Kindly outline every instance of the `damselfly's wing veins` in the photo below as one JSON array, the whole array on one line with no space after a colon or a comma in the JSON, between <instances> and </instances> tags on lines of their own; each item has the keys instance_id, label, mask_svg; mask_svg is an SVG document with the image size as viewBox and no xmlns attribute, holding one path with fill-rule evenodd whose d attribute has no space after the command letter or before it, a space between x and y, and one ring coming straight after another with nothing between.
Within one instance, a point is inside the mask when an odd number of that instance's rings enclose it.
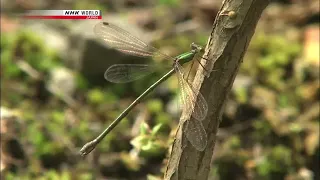
<instances>
[{"instance_id":1,"label":"damselfly's wing veins","mask_svg":"<svg viewBox=\"0 0 320 180\"><path fill-rule=\"evenodd\" d=\"M111 23L105 22L101 22L94 26L94 33L101 39L110 47L115 49L121 52L131 55L143 57L149 57L166 59L170 60L174 60L174 58L162 53L156 48L146 43L145 42L126 31L119 27Z\"/></svg>"}]
</instances>

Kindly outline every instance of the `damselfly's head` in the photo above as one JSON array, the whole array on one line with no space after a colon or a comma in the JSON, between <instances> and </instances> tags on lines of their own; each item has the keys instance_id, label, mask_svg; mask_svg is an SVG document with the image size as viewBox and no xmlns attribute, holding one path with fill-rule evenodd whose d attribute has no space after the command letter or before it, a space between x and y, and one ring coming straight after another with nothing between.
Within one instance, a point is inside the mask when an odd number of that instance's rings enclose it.
<instances>
[{"instance_id":1,"label":"damselfly's head","mask_svg":"<svg viewBox=\"0 0 320 180\"><path fill-rule=\"evenodd\" d=\"M196 53L201 52L204 50L202 46L198 45L197 44L193 42L194 43L191 43L190 47L191 45L191 50Z\"/></svg>"}]
</instances>

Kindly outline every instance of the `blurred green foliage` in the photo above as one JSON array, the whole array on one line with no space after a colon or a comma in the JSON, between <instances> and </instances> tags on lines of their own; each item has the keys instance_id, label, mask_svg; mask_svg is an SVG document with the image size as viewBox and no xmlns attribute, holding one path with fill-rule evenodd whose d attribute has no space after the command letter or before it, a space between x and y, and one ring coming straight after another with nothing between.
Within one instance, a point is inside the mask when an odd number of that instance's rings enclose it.
<instances>
[{"instance_id":1,"label":"blurred green foliage","mask_svg":"<svg viewBox=\"0 0 320 180\"><path fill-rule=\"evenodd\" d=\"M181 4L180 0L158 0L159 5L173 6L173 7L177 6Z\"/></svg>"},{"instance_id":2,"label":"blurred green foliage","mask_svg":"<svg viewBox=\"0 0 320 180\"><path fill-rule=\"evenodd\" d=\"M155 126L151 129L150 128L146 123L142 123L140 127L140 134L134 138L131 142L131 143L134 147L134 148L138 150L140 156L149 158L147 157L159 156L159 154L165 154L167 148L165 144L167 143L165 141L164 143L161 139L157 138L157 134L158 135L161 128L162 124L159 124Z\"/></svg>"},{"instance_id":3,"label":"blurred green foliage","mask_svg":"<svg viewBox=\"0 0 320 180\"><path fill-rule=\"evenodd\" d=\"M286 79L286 73L288 70L288 66L293 63L294 59L301 53L301 45L297 42L293 42L280 35L267 35L262 32L256 32L255 39L251 42L250 46L253 53L248 55L248 62L244 63L241 69L252 77L257 77L259 81L267 86L271 87L277 90L283 90L289 86L286 85L290 79Z\"/></svg>"}]
</instances>

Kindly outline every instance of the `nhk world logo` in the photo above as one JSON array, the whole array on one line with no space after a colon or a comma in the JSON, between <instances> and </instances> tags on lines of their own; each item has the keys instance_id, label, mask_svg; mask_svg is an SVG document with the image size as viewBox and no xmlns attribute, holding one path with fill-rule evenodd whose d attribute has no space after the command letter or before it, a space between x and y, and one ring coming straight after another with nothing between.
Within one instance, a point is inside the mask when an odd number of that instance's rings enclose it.
<instances>
[{"instance_id":1,"label":"nhk world logo","mask_svg":"<svg viewBox=\"0 0 320 180\"><path fill-rule=\"evenodd\" d=\"M64 15L70 15L74 16L72 15L88 16L97 16L101 15L100 12L100 10L64 10Z\"/></svg>"},{"instance_id":2,"label":"nhk world logo","mask_svg":"<svg viewBox=\"0 0 320 180\"><path fill-rule=\"evenodd\" d=\"M34 11L30 11L27 13L23 14L23 17L27 19L102 19L101 12L100 10L32 10Z\"/></svg>"}]
</instances>

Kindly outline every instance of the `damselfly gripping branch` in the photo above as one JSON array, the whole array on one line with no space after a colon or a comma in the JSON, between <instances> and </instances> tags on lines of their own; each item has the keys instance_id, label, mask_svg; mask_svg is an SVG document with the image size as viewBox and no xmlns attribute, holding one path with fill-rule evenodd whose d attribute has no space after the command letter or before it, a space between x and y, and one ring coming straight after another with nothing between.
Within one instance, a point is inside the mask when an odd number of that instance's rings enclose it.
<instances>
[{"instance_id":1,"label":"damselfly gripping branch","mask_svg":"<svg viewBox=\"0 0 320 180\"><path fill-rule=\"evenodd\" d=\"M203 52L203 48L193 43L191 45L191 51L182 54L175 57L171 57L161 52L157 49L147 44L138 38L132 35L128 32L113 24L106 22L100 22L94 28L94 33L106 43L110 47L116 49L121 52L132 55L144 57L160 58L164 59L171 60L173 64L173 68L147 89L120 114L98 137L84 145L80 151L82 156L86 155L92 151L112 129L116 127L116 126L144 97L152 91L160 84L169 78L172 74L177 73L179 84L181 91L181 95L180 95L183 111L190 112L192 117L187 123L187 127L184 132L187 138L194 147L199 151L203 151L207 143L207 138L206 133L201 121L205 119L208 109L207 103L204 98L184 76L184 71L182 65L193 60L197 53ZM144 64L115 64L108 68L105 73L105 77L108 81L116 83L124 83L136 80L155 72L157 66Z\"/></svg>"}]
</instances>

